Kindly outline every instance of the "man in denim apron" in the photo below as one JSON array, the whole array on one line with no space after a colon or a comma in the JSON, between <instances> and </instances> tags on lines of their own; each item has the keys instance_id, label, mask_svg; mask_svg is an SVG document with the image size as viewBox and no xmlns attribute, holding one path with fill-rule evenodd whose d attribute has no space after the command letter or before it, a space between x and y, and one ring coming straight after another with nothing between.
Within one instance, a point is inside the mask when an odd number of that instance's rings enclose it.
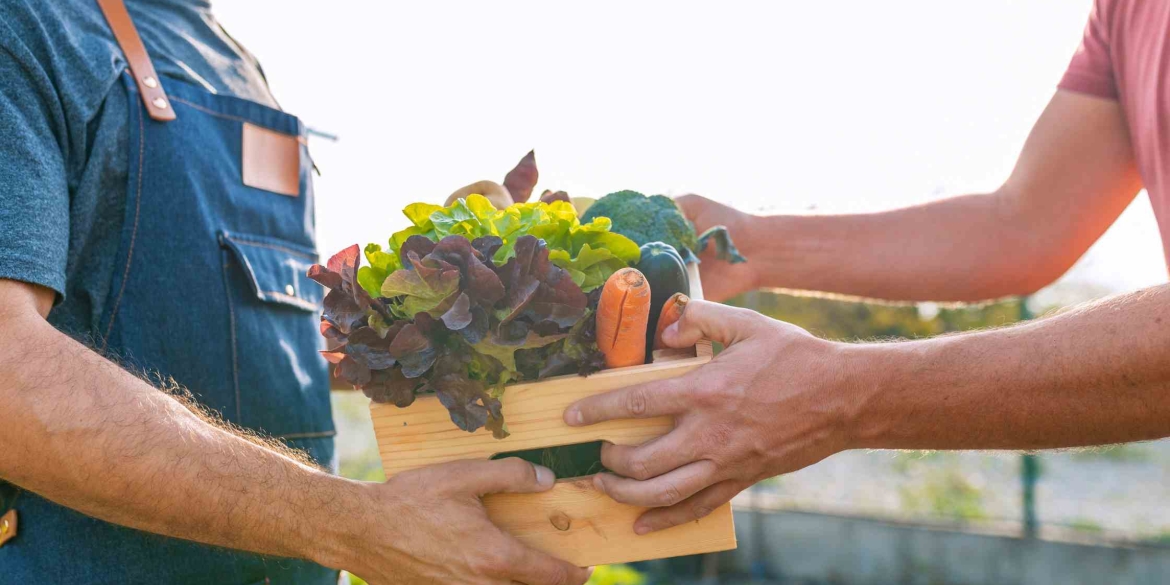
<instances>
[{"instance_id":1,"label":"man in denim apron","mask_svg":"<svg viewBox=\"0 0 1170 585\"><path fill-rule=\"evenodd\" d=\"M312 166L301 121L276 107L257 62L220 28L202 0L58 0L4 0L0 13L0 364L0 583L182 584L335 583L342 568L377 582L582 583L587 572L523 547L489 523L477 498L493 491L540 491L552 487L552 472L517 460L459 463L397 476L387 484L352 483L321 470L335 459L326 365L319 356L318 312L324 291L304 275L316 260ZM147 381L189 391L162 393Z\"/></svg>"}]
</instances>

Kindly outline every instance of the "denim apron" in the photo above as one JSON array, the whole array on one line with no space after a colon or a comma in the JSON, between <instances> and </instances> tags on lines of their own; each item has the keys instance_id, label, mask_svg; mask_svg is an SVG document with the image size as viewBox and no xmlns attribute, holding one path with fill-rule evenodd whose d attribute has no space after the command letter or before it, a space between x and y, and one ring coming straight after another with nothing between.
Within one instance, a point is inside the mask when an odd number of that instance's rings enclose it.
<instances>
[{"instance_id":1,"label":"denim apron","mask_svg":"<svg viewBox=\"0 0 1170 585\"><path fill-rule=\"evenodd\" d=\"M117 268L99 331L92 332L99 345L131 369L174 380L226 420L307 451L319 464L331 466L334 452L327 366L318 353L321 343L318 314L324 291L305 277L308 267L317 261L310 160L301 123L296 117L246 100L210 94L203 89L174 80L152 80L169 99L172 121L153 120L137 79L128 71L122 78L130 97L130 143L126 212ZM19 534L0 548L0 585L34 583L180 585L337 584L338 572L306 561L258 556L154 535L96 520L25 491L8 499L20 517ZM289 196L243 184L244 125L298 140L299 192Z\"/></svg>"}]
</instances>

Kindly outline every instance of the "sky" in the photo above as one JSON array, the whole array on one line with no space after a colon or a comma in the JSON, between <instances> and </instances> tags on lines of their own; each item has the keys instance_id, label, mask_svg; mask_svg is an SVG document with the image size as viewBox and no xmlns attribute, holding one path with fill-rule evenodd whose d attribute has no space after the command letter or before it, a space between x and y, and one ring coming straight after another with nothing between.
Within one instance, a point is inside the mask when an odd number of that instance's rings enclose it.
<instances>
[{"instance_id":1,"label":"sky","mask_svg":"<svg viewBox=\"0 0 1170 585\"><path fill-rule=\"evenodd\" d=\"M399 210L413 201L441 202L455 189L480 179L500 180L525 152L536 149L543 187L594 197L623 188L672 195L695 192L752 212L843 212L887 209L952 195L993 190L1006 178L1031 127L1051 95L1081 37L1092 0L1011 0L759 2L624 1L377 2L370 0L214 0L213 8L228 31L260 59L280 104L311 127L341 137L336 143L312 138L310 148L321 173L316 182L319 244L325 255L354 243L381 242L407 223ZM1144 193L1075 268L1046 295L1064 302L1161 283L1167 278L1157 229Z\"/></svg>"}]
</instances>

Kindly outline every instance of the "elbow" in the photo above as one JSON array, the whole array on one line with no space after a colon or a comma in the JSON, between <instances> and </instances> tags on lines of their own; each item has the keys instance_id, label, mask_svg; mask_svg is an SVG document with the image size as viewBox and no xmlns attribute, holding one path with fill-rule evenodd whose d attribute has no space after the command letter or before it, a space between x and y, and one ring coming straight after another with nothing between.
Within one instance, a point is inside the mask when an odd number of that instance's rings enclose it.
<instances>
[{"instance_id":1,"label":"elbow","mask_svg":"<svg viewBox=\"0 0 1170 585\"><path fill-rule=\"evenodd\" d=\"M1076 260L1068 261L1062 258L1032 250L1025 250L1013 255L1003 255L1003 261L995 263L978 272L975 280L969 288L970 298L962 299L963 302L979 302L1007 297L1030 296L1050 285L1062 276Z\"/></svg>"},{"instance_id":2,"label":"elbow","mask_svg":"<svg viewBox=\"0 0 1170 585\"><path fill-rule=\"evenodd\" d=\"M979 303L1012 297L1029 296L1047 286L1048 282L1044 282L1039 279L1027 278L994 278L989 277L981 279L979 283L973 283L967 288L966 293L952 300L961 303Z\"/></svg>"},{"instance_id":3,"label":"elbow","mask_svg":"<svg viewBox=\"0 0 1170 585\"><path fill-rule=\"evenodd\" d=\"M1016 296L1030 296L1050 285L1066 273L1087 249L1087 245L1082 245L1057 222L1051 221L1046 210L1026 204L1035 199L1005 185L991 195L992 223L986 233L993 234L993 244L983 249L984 263L972 288L979 301Z\"/></svg>"},{"instance_id":4,"label":"elbow","mask_svg":"<svg viewBox=\"0 0 1170 585\"><path fill-rule=\"evenodd\" d=\"M1043 272L1031 272L1019 276L1015 281L1007 294L1001 296L1029 296L1033 295L1054 282L1064 273L1060 271L1054 274Z\"/></svg>"}]
</instances>

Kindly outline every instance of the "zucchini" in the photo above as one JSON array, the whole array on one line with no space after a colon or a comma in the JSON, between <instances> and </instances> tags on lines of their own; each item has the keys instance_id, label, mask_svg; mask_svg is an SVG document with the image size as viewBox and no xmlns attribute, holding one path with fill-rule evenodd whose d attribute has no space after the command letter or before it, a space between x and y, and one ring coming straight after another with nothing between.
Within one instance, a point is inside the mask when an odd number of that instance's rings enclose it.
<instances>
[{"instance_id":1,"label":"zucchini","mask_svg":"<svg viewBox=\"0 0 1170 585\"><path fill-rule=\"evenodd\" d=\"M650 363L652 359L653 343L658 319L667 300L676 293L690 294L689 280L683 259L675 248L662 242L651 242L641 246L641 259L635 267L648 279L651 292L651 300L650 315L647 330L646 363Z\"/></svg>"}]
</instances>

